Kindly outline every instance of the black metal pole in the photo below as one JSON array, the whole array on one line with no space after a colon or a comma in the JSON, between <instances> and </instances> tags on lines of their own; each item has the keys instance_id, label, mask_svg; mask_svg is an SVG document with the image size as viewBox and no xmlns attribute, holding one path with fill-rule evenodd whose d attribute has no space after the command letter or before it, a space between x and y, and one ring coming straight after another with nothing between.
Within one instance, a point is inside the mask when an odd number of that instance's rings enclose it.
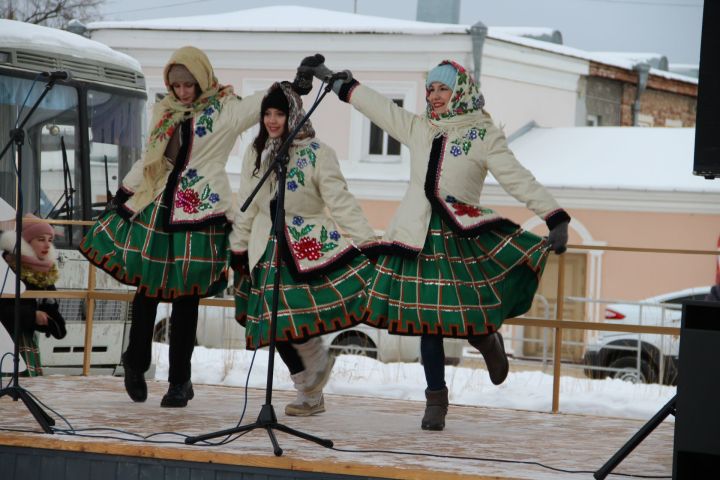
<instances>
[{"instance_id":1,"label":"black metal pole","mask_svg":"<svg viewBox=\"0 0 720 480\"><path fill-rule=\"evenodd\" d=\"M24 126L54 85L56 79L50 78L47 83L44 90L20 124L10 132L11 138L0 153L0 160L14 143L17 148L17 187L16 218L15 267L14 330L13 334L14 348L12 383L0 391L0 398L6 395L10 396L14 401L22 400L41 427L45 433L54 434L51 426L55 425L55 421L51 418L19 384L19 355L20 319L21 248L22 228L22 196L21 192L22 186L22 149L25 137Z\"/></svg>"},{"instance_id":2,"label":"black metal pole","mask_svg":"<svg viewBox=\"0 0 720 480\"><path fill-rule=\"evenodd\" d=\"M278 310L279 308L280 276L282 261L282 249L284 245L285 215L284 203L286 183L287 164L288 158L287 153L276 163L277 179L276 206L273 227L275 238L275 253L274 257L275 273L273 285L273 294L271 304L271 313L269 329L269 348L268 353L269 357L267 374L266 389L266 404L272 404L272 391L274 371L274 356L276 349L276 331Z\"/></svg>"},{"instance_id":3,"label":"black metal pole","mask_svg":"<svg viewBox=\"0 0 720 480\"><path fill-rule=\"evenodd\" d=\"M282 248L286 247L285 236L285 212L284 205L288 156L288 150L297 134L323 99L331 89L331 85L327 85L325 89L278 150L276 157L240 209L244 212L248 208L262 186L273 172L277 172L277 190L275 200L275 212L272 229L275 240L275 258L274 262L275 274L273 285L273 292L269 330L269 357L266 384L266 400L256 421L253 423L185 439L185 444L192 444L212 438L226 436L259 428L265 429L271 441L275 456L281 456L283 452L277 441L273 429L279 430L306 440L312 441L324 447L331 448L334 443L330 440L320 438L294 429L277 422L277 418L272 405L272 392L277 321L280 290L280 276L282 260Z\"/></svg>"}]
</instances>

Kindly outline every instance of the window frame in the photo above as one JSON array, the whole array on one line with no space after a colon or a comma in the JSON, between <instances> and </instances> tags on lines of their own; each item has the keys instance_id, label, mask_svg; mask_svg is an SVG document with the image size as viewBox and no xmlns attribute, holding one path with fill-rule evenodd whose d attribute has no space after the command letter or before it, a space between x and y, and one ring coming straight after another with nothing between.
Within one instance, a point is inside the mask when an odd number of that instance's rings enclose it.
<instances>
[{"instance_id":1,"label":"window frame","mask_svg":"<svg viewBox=\"0 0 720 480\"><path fill-rule=\"evenodd\" d=\"M379 164L405 166L409 166L410 158L409 149L401 143L399 155L375 154L370 154L370 142L371 120L358 111L353 109L351 113L350 126L349 158L350 162L359 166L371 166ZM393 100L402 100L404 108L411 113L417 113L417 92L418 86L417 82L407 81L363 81L364 85ZM387 146L387 135L384 131L383 146Z\"/></svg>"}]
</instances>

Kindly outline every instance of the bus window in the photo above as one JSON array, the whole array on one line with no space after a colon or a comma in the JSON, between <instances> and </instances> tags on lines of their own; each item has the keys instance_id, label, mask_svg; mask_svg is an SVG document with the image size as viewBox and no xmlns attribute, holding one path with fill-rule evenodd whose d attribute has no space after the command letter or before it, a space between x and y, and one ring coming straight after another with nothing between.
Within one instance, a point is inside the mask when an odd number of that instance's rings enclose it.
<instances>
[{"instance_id":1,"label":"bus window","mask_svg":"<svg viewBox=\"0 0 720 480\"><path fill-rule=\"evenodd\" d=\"M128 96L123 96L97 90L88 90L88 117L90 133L90 180L92 212L93 218L104 209L108 195L114 195L123 177L129 170L131 165L141 157L142 134L144 127L138 119L143 117L145 105L144 99Z\"/></svg>"},{"instance_id":2,"label":"bus window","mask_svg":"<svg viewBox=\"0 0 720 480\"><path fill-rule=\"evenodd\" d=\"M57 84L47 95L24 126L25 136L22 152L23 183L22 188L24 213L31 212L43 217L54 216L53 211L68 209L67 204L78 199L65 195L66 178L75 183L76 164L78 160L76 154L80 140L76 134L78 122L78 98L76 89ZM0 76L0 126L14 126L18 121L22 121L44 89L44 83L40 82L34 84L32 79ZM0 191L4 200L15 208L16 184L16 176L14 164L9 154L0 161ZM9 134L4 128L0 135L3 145L9 140ZM68 163L63 162L63 141Z\"/></svg>"}]
</instances>

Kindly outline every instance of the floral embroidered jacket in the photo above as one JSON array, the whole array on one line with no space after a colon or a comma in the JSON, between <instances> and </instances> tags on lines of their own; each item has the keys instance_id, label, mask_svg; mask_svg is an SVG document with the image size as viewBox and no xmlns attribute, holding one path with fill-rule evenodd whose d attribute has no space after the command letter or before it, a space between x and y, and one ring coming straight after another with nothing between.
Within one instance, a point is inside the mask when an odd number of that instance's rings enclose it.
<instances>
[{"instance_id":1,"label":"floral embroidered jacket","mask_svg":"<svg viewBox=\"0 0 720 480\"><path fill-rule=\"evenodd\" d=\"M479 201L487 174L491 173L505 190L542 218L550 228L570 218L551 195L515 157L508 147L504 134L494 125L489 115L484 112L481 123L460 129L454 129L444 132L423 117L413 114L398 106L388 98L354 81L342 87L339 95L341 100L348 102L390 135L408 147L411 154L411 169L409 186L382 241L385 253L413 255L422 250L433 209L439 213L447 224L461 236L474 236L487 229L497 222L510 222L488 209L480 206Z\"/></svg>"},{"instance_id":2,"label":"floral embroidered jacket","mask_svg":"<svg viewBox=\"0 0 720 480\"><path fill-rule=\"evenodd\" d=\"M290 149L285 196L285 239L289 248L284 259L296 280L308 279L341 266L363 251L368 251L377 246L376 236L363 214L354 196L348 191L346 182L333 149L316 139L307 139L296 142ZM268 181L263 186L245 213L237 208L230 240L232 255L244 257L252 270L265 252L272 226L270 202L275 196L276 182ZM251 145L246 151L243 163L238 201L241 205L253 190L264 172L263 170L254 175L256 152Z\"/></svg>"},{"instance_id":3,"label":"floral embroidered jacket","mask_svg":"<svg viewBox=\"0 0 720 480\"><path fill-rule=\"evenodd\" d=\"M199 228L211 224L225 224L233 215L227 212L232 208L232 192L225 169L228 157L239 134L256 123L259 117L260 107L264 92L258 92L241 100L233 94L211 98L206 109L183 123L187 131L183 138L182 151L187 153L178 157L179 162L184 156L184 162L176 165L166 172L167 179L159 190L154 193L154 198L164 192L168 203L172 205L168 220L169 230L187 230ZM132 195L141 184L143 172L143 161L137 161L122 181L121 194L128 196L122 208L131 216L140 212L147 205L137 205ZM159 129L174 129L173 125L159 125L151 127L151 135Z\"/></svg>"}]
</instances>

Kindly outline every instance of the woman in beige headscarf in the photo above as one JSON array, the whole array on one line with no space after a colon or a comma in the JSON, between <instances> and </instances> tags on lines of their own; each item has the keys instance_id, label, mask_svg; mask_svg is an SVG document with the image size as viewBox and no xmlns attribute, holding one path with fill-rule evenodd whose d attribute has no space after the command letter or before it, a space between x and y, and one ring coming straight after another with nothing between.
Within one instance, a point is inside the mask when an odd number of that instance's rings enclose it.
<instances>
[{"instance_id":1,"label":"woman in beige headscarf","mask_svg":"<svg viewBox=\"0 0 720 480\"><path fill-rule=\"evenodd\" d=\"M173 53L162 74L169 94L155 105L144 158L135 164L124 179L111 207L90 230L81 243L80 250L92 262L123 283L138 287L133 303L129 346L123 355L126 390L133 401L142 402L147 399L147 388L143 374L150 366L153 331L158 302L163 301L174 303L170 320L169 388L161 403L162 407L184 407L194 395L191 382L191 357L195 341L199 299L219 293L227 284L227 236L232 197L229 181L225 169L228 156L239 134L257 122L263 92L242 99L234 94L232 87L220 84L206 55L195 47L183 47Z\"/></svg>"}]
</instances>

